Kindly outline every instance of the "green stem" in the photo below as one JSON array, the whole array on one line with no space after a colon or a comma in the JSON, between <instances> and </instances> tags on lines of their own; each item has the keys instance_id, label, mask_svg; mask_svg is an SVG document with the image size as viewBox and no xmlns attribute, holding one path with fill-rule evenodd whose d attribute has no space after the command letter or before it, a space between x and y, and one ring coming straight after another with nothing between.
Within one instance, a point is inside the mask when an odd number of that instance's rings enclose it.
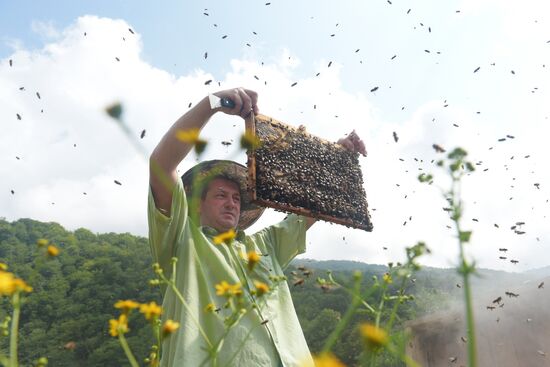
<instances>
[{"instance_id":1,"label":"green stem","mask_svg":"<svg viewBox=\"0 0 550 367\"><path fill-rule=\"evenodd\" d=\"M156 359L160 361L161 350L162 344L160 329L161 329L161 322L159 318L157 321L156 319L156 325L154 328L155 340L156 338L157 344Z\"/></svg>"},{"instance_id":2,"label":"green stem","mask_svg":"<svg viewBox=\"0 0 550 367\"><path fill-rule=\"evenodd\" d=\"M333 279L332 274L329 274L329 280L335 285L341 288L346 292L352 297L357 297L360 299L360 303L369 311L372 313L376 313L375 312L374 308L367 303L367 302L363 300L367 298L376 290L376 287L372 287L368 289L364 296L362 297L359 295L354 293L354 290L350 290L345 287L344 287Z\"/></svg>"},{"instance_id":3,"label":"green stem","mask_svg":"<svg viewBox=\"0 0 550 367\"><path fill-rule=\"evenodd\" d=\"M465 273L464 278L464 291L466 303L467 330L467 335L468 353L469 367L477 367L476 341L474 327L475 327L474 323L473 310L471 299L471 290L468 276Z\"/></svg>"},{"instance_id":4,"label":"green stem","mask_svg":"<svg viewBox=\"0 0 550 367\"><path fill-rule=\"evenodd\" d=\"M420 365L407 355L398 351L397 350L395 346L391 344L387 344L387 350L391 353L397 356L409 367L421 367Z\"/></svg>"},{"instance_id":5,"label":"green stem","mask_svg":"<svg viewBox=\"0 0 550 367\"><path fill-rule=\"evenodd\" d=\"M393 324L396 314L397 314L397 310L402 298L404 291L406 280L406 278L404 278L401 285L398 298L392 309L389 320L387 324L387 330L391 332Z\"/></svg>"},{"instance_id":6,"label":"green stem","mask_svg":"<svg viewBox=\"0 0 550 367\"><path fill-rule=\"evenodd\" d=\"M245 343L248 339L252 333L258 326L259 325L256 325L252 328L251 328L237 349L233 354L226 364L223 366L231 366L231 363L233 360L238 354L242 349Z\"/></svg>"},{"instance_id":7,"label":"green stem","mask_svg":"<svg viewBox=\"0 0 550 367\"><path fill-rule=\"evenodd\" d=\"M359 295L361 282L361 280L359 279L355 281L354 287L354 291L352 293L352 303L346 312L346 313L342 319L337 325L334 331L330 335L327 340L320 354L326 353L331 350L331 349L338 339L340 335L344 329L348 324L355 313L355 311L360 304L362 300Z\"/></svg>"},{"instance_id":8,"label":"green stem","mask_svg":"<svg viewBox=\"0 0 550 367\"><path fill-rule=\"evenodd\" d=\"M18 335L18 328L20 313L20 292L16 291L13 295L12 299L13 309L13 315L11 327L10 340L10 367L18 367L18 347L17 343Z\"/></svg>"},{"instance_id":9,"label":"green stem","mask_svg":"<svg viewBox=\"0 0 550 367\"><path fill-rule=\"evenodd\" d=\"M198 327L199 331L209 346L209 347L213 347L211 342L198 321L194 316L191 311L190 307L184 299L182 295L177 288L174 283L170 283L171 287L186 309L188 311L189 315L197 327Z\"/></svg>"},{"instance_id":10,"label":"green stem","mask_svg":"<svg viewBox=\"0 0 550 367\"><path fill-rule=\"evenodd\" d=\"M469 367L477 367L477 359L475 329L473 311L471 290L469 276L472 270L466 259L464 248L464 242L461 236L460 218L454 218L457 235L459 240L460 260L460 273L462 274L463 280L464 295L465 299L467 330L468 363ZM457 191L460 192L460 187L455 188L454 184L451 192L453 203L453 205L457 207L460 214L462 213L462 205L459 196L457 204ZM453 179L453 183L458 187L460 177Z\"/></svg>"},{"instance_id":11,"label":"green stem","mask_svg":"<svg viewBox=\"0 0 550 367\"><path fill-rule=\"evenodd\" d=\"M385 301L385 298L387 287L388 286L384 285L383 290L380 301L380 303L376 312L375 326L378 328L380 323L380 320L381 316Z\"/></svg>"},{"instance_id":12,"label":"green stem","mask_svg":"<svg viewBox=\"0 0 550 367\"><path fill-rule=\"evenodd\" d=\"M124 336L123 337L123 333L119 332L119 341L130 363L132 367L139 367L139 365L130 349Z\"/></svg>"},{"instance_id":13,"label":"green stem","mask_svg":"<svg viewBox=\"0 0 550 367\"><path fill-rule=\"evenodd\" d=\"M163 274L162 276L161 274L162 279L169 284L172 289L178 298L182 303L189 315L191 319L194 323L210 348L214 347L198 321L194 316L189 306L173 282L166 280L166 279Z\"/></svg>"}]
</instances>

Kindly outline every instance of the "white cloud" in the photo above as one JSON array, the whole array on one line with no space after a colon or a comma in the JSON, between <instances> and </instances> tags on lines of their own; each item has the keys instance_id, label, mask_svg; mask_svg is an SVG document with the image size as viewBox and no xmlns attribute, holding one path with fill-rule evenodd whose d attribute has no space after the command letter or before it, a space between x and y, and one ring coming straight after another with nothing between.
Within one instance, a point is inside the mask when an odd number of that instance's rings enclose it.
<instances>
[{"instance_id":1,"label":"white cloud","mask_svg":"<svg viewBox=\"0 0 550 367\"><path fill-rule=\"evenodd\" d=\"M383 113L366 94L347 92L339 76L343 65L336 62L317 77L301 77L298 72L300 61L290 50L282 51L277 62L262 64L250 57L231 61L231 71L218 81L209 72L199 69L187 75L177 76L148 64L141 56L142 45L139 33L131 34L125 21L85 16L66 29L57 30L50 24L36 24L34 29L48 28L49 35L59 37L39 50L18 49L9 57L15 61L13 67L0 63L0 120L3 126L0 142L0 197L4 214L10 221L24 216L44 221L55 221L72 230L82 226L98 232L129 232L146 236L147 160L135 150L116 123L105 114L104 107L118 100L124 105L124 119L136 139L144 128L147 136L140 141L149 153L175 120L208 93L221 88L244 86L259 92L261 112L293 125L304 124L309 132L333 142L354 128L366 142L369 156L360 160L365 176L365 185L375 229L370 233L321 222L316 224L308 234L309 249L306 257L325 259L349 259L378 263L403 260L405 247L424 240L434 252L423 261L432 266L453 266L456 260L457 248L448 219L442 209L446 204L437 187L420 184L415 177L421 172L437 172L436 183L444 187L448 182L430 161L440 158L431 147L434 142L450 149L458 145L467 149L473 162L483 161L477 172L466 180L463 193L465 200L465 229L474 229L473 243L468 247L481 266L513 270L511 263L498 260L498 247L510 247L509 255L520 259L519 269L548 265L543 255L548 234L544 219L548 212L546 183L550 182L544 160L549 152L543 136L536 129L498 143L509 127L515 126L515 121L492 121L457 102L445 108L442 100L427 100L402 123L382 120ZM245 157L235 144L227 148L219 144L223 139L237 141L245 126L240 118L217 114L202 132L210 143L203 159L226 157L245 163ZM280 219L283 214L269 211L253 229ZM520 220L526 221L526 235L515 235L508 227ZM180 171L188 169L195 161L192 156L181 164ZM531 113L540 115L548 112L547 108ZM541 182L540 191L533 187L534 182ZM398 133L399 141L395 143L391 134ZM207 87L204 82L210 79L215 80ZM326 60L319 60L318 65L327 65Z\"/></svg>"},{"instance_id":2,"label":"white cloud","mask_svg":"<svg viewBox=\"0 0 550 367\"><path fill-rule=\"evenodd\" d=\"M52 21L46 22L34 20L31 23L31 30L39 35L45 39L55 39L61 36L59 32Z\"/></svg>"}]
</instances>

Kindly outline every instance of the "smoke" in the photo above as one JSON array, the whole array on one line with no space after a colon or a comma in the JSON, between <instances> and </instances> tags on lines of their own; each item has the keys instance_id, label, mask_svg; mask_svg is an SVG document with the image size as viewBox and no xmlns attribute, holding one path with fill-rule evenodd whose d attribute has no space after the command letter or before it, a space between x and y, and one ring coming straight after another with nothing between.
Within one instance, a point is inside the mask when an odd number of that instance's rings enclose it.
<instances>
[{"instance_id":1,"label":"smoke","mask_svg":"<svg viewBox=\"0 0 550 367\"><path fill-rule=\"evenodd\" d=\"M548 347L550 339L550 319L548 311L550 304L550 294L543 284L550 284L550 267L535 271L517 274L484 270L480 270L480 276L472 279L472 293L478 361L478 365L510 367L523 366L550 366L550 362L544 358L550 351ZM451 363L467 365L467 337L464 302L453 295L447 309L424 316L408 324L412 337L408 346L408 354L423 366L442 366ZM462 293L463 289L457 289Z\"/></svg>"}]
</instances>

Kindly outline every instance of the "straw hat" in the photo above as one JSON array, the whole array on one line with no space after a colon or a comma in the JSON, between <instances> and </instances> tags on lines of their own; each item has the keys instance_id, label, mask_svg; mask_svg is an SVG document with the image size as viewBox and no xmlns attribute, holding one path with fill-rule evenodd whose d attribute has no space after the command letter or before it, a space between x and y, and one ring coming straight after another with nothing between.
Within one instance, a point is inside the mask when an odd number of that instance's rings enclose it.
<instances>
[{"instance_id":1,"label":"straw hat","mask_svg":"<svg viewBox=\"0 0 550 367\"><path fill-rule=\"evenodd\" d=\"M265 208L252 204L250 195L247 185L247 167L235 162L227 160L211 160L201 162L190 169L181 176L186 193L189 199L191 197L194 185L200 189L195 194L200 197L203 190L207 187L209 182L215 178L224 178L232 181L238 184L241 196L241 205L239 222L237 228L243 230L254 224L263 213Z\"/></svg>"}]
</instances>

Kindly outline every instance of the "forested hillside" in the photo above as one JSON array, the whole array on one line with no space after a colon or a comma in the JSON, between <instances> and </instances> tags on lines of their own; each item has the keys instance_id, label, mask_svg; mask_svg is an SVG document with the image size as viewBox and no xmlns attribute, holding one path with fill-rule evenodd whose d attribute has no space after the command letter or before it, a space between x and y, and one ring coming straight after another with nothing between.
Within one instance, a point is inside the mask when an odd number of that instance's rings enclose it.
<instances>
[{"instance_id":1,"label":"forested hillside","mask_svg":"<svg viewBox=\"0 0 550 367\"><path fill-rule=\"evenodd\" d=\"M10 270L33 287L21 310L19 354L22 365L31 365L38 357L47 356L50 366L116 366L129 365L117 340L109 335L108 320L115 316L114 303L119 300L132 299L140 302L161 301L159 290L148 285L148 281L154 277L147 239L129 234L95 234L83 228L70 233L57 223L44 223L28 219L21 219L11 223L0 219L0 262L8 264ZM381 276L388 270L385 266L348 262L317 262L309 260L298 260L289 267L287 275L295 306L312 353L320 350L325 340L345 312L351 300L345 289L334 287L320 287L317 278L324 278L328 269L332 269L334 278L343 285L350 284L353 271L357 269L364 273L363 287L369 287L373 276ZM403 327L401 323L423 313L445 308L458 294L456 284L460 281L454 270L429 269L418 272L406 291L416 296L415 301L406 302L399 307L397 328ZM338 341L333 351L347 365L354 365L363 347L355 325L368 319L367 315L355 315L353 321ZM130 318L130 332L126 337L138 360L145 358L152 343L152 335L143 318L137 314ZM36 244L40 238L48 239L61 250L57 257L45 257ZM2 319L9 311L9 303L2 299ZM386 365L401 365L387 358ZM1 346L5 350L8 341L4 339ZM375 301L377 293L370 296Z\"/></svg>"}]
</instances>

